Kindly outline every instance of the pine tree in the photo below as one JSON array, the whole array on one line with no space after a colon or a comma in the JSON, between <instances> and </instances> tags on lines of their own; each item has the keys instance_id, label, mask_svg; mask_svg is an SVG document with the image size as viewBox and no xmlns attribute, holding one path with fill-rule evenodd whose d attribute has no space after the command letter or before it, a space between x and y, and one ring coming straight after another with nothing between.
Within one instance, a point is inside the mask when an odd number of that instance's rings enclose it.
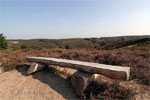
<instances>
[{"instance_id":1,"label":"pine tree","mask_svg":"<svg viewBox=\"0 0 150 100\"><path fill-rule=\"evenodd\" d=\"M6 39L1 32L0 37L0 50L3 50L8 48L8 45Z\"/></svg>"}]
</instances>

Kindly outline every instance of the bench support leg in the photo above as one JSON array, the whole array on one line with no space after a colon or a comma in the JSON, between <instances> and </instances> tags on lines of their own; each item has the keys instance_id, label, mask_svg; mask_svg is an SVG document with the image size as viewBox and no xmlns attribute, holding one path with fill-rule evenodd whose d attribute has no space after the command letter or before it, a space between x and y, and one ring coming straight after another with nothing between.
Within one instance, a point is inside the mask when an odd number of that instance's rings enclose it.
<instances>
[{"instance_id":1,"label":"bench support leg","mask_svg":"<svg viewBox=\"0 0 150 100\"><path fill-rule=\"evenodd\" d=\"M27 71L27 73L28 75L41 70L47 66L46 64L36 63L32 63L32 64Z\"/></svg>"},{"instance_id":2,"label":"bench support leg","mask_svg":"<svg viewBox=\"0 0 150 100\"><path fill-rule=\"evenodd\" d=\"M90 82L94 80L94 74L91 74L87 72L82 71L78 71L75 73L74 74L71 78L71 82L73 87L74 88L77 95L82 95L82 94L89 84Z\"/></svg>"}]
</instances>

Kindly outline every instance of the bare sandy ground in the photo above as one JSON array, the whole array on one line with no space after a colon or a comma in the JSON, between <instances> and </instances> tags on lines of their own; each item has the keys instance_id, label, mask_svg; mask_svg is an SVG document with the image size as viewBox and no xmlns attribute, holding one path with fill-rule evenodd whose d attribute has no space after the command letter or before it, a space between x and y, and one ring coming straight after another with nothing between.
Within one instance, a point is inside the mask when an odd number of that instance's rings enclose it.
<instances>
[{"instance_id":1,"label":"bare sandy ground","mask_svg":"<svg viewBox=\"0 0 150 100\"><path fill-rule=\"evenodd\" d=\"M25 65L21 65L20 67L17 67L17 70L13 70L8 72L0 73L0 100L52 100L77 99L73 88L72 87L69 78L60 76L62 75L58 75L58 73L54 73L50 71L52 70L43 70L39 72L37 72L31 75L26 75L26 72L29 66ZM130 88L131 90L136 91L136 95L133 96L133 100L150 100L150 87L137 84L135 82L129 81L130 82L122 81L124 82L120 82L120 86L122 86L126 88ZM64 68L57 67L55 66L56 69L62 71L63 71L66 73L70 72L73 73L77 71L75 70ZM115 81L104 77L103 76L99 76L97 79L97 80L102 81L108 83Z\"/></svg>"},{"instance_id":2,"label":"bare sandy ground","mask_svg":"<svg viewBox=\"0 0 150 100\"><path fill-rule=\"evenodd\" d=\"M5 72L1 74L0 75L0 100L56 100L73 99L77 99L75 95L74 91L68 79L65 79L59 76L54 74L47 71L43 71L35 73L32 75L27 76L25 71L27 70L23 68L23 69L14 70L9 72Z\"/></svg>"}]
</instances>

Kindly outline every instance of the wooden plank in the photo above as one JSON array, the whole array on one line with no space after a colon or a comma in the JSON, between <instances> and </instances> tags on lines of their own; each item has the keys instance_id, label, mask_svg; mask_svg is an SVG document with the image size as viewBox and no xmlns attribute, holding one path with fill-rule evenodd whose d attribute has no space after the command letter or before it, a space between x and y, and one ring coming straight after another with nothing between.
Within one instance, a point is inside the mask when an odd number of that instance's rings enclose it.
<instances>
[{"instance_id":1,"label":"wooden plank","mask_svg":"<svg viewBox=\"0 0 150 100\"><path fill-rule=\"evenodd\" d=\"M128 80L130 75L130 67L115 66L102 64L87 62L73 60L69 60L56 58L52 58L38 57L29 57L25 58L29 61L34 62L44 63L47 64L54 65L62 67L70 68L84 71L95 74L101 74L111 78L123 80Z\"/></svg>"}]
</instances>

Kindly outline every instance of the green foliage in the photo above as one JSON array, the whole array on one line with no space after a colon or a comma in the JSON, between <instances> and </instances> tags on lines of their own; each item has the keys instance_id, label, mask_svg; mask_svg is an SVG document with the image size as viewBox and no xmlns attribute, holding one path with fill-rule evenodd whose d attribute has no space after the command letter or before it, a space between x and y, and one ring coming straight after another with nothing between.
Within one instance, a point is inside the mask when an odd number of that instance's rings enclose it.
<instances>
[{"instance_id":1,"label":"green foliage","mask_svg":"<svg viewBox=\"0 0 150 100\"><path fill-rule=\"evenodd\" d=\"M8 48L8 45L6 39L3 35L4 34L0 34L0 50L3 50Z\"/></svg>"},{"instance_id":2,"label":"green foliage","mask_svg":"<svg viewBox=\"0 0 150 100\"><path fill-rule=\"evenodd\" d=\"M28 48L24 43L22 46L21 44L21 49L27 49Z\"/></svg>"},{"instance_id":3,"label":"green foliage","mask_svg":"<svg viewBox=\"0 0 150 100\"><path fill-rule=\"evenodd\" d=\"M71 49L71 46L70 45L66 45L65 48L66 49Z\"/></svg>"},{"instance_id":4,"label":"green foliage","mask_svg":"<svg viewBox=\"0 0 150 100\"><path fill-rule=\"evenodd\" d=\"M61 45L61 41L60 40L52 39L40 39L39 42L50 43L54 44L58 46Z\"/></svg>"},{"instance_id":5,"label":"green foliage","mask_svg":"<svg viewBox=\"0 0 150 100\"><path fill-rule=\"evenodd\" d=\"M15 51L18 50L20 50L20 48L16 46L12 47L9 48Z\"/></svg>"},{"instance_id":6,"label":"green foliage","mask_svg":"<svg viewBox=\"0 0 150 100\"><path fill-rule=\"evenodd\" d=\"M43 48L39 46L34 46L34 45L29 48L36 50L41 50Z\"/></svg>"},{"instance_id":7,"label":"green foliage","mask_svg":"<svg viewBox=\"0 0 150 100\"><path fill-rule=\"evenodd\" d=\"M59 48L63 48L62 45L58 45Z\"/></svg>"},{"instance_id":8,"label":"green foliage","mask_svg":"<svg viewBox=\"0 0 150 100\"><path fill-rule=\"evenodd\" d=\"M54 44L58 46L59 48L63 48L61 42L61 40L53 39L39 39L39 42L48 43Z\"/></svg>"}]
</instances>

